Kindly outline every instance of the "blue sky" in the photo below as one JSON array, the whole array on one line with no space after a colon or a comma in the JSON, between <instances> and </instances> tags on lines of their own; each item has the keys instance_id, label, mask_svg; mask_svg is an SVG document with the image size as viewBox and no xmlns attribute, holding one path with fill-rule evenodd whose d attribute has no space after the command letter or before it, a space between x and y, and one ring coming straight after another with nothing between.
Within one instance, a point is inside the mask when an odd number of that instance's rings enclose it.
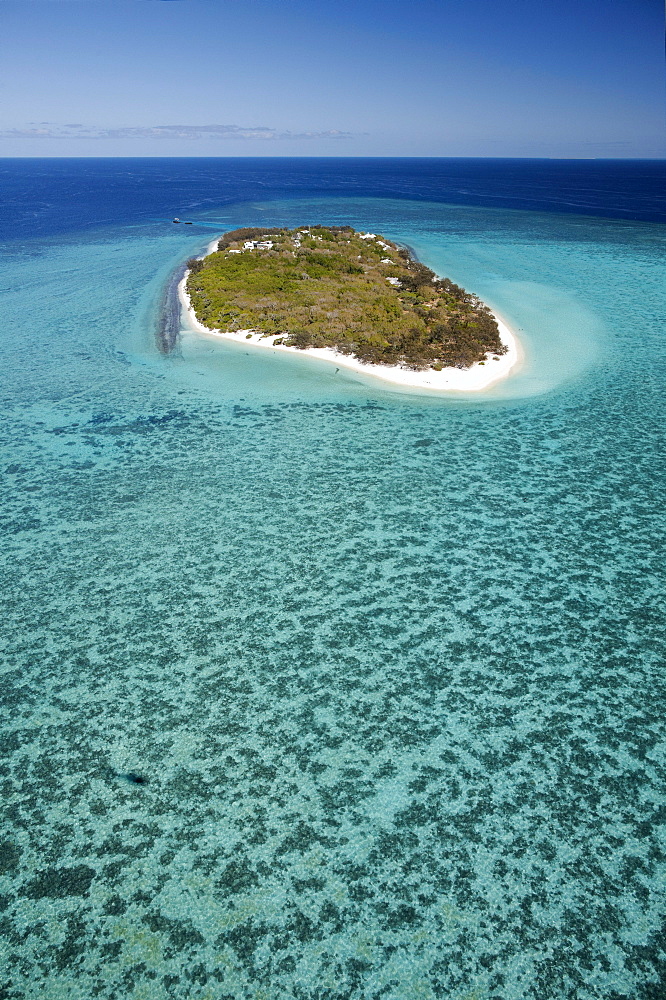
<instances>
[{"instance_id":1,"label":"blue sky","mask_svg":"<svg viewBox=\"0 0 666 1000\"><path fill-rule=\"evenodd\" d=\"M322 155L620 157L664 157L664 6L660 0L313 0L0 0L0 86L5 97L0 114L0 156Z\"/></svg>"}]
</instances>

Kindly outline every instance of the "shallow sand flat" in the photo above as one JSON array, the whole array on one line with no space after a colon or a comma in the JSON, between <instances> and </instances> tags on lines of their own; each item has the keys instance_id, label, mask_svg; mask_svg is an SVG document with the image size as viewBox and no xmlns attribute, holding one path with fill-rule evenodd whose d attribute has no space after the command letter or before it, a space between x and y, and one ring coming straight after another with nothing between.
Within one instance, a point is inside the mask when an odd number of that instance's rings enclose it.
<instances>
[{"instance_id":1,"label":"shallow sand flat","mask_svg":"<svg viewBox=\"0 0 666 1000\"><path fill-rule=\"evenodd\" d=\"M309 348L305 349L273 344L274 339L280 339L280 335L266 337L250 330L222 331L205 327L197 318L186 290L187 272L178 286L183 315L191 329L203 334L265 349L315 357L323 361L401 386L438 391L462 391L475 392L488 388L517 368L522 358L522 352L518 338L494 312L502 342L507 346L507 352L496 361L490 357L484 362L476 364L467 369L444 368L440 371L433 370L415 371L397 366L367 364L331 348ZM215 252L218 243L218 238L210 243L204 256Z\"/></svg>"}]
</instances>

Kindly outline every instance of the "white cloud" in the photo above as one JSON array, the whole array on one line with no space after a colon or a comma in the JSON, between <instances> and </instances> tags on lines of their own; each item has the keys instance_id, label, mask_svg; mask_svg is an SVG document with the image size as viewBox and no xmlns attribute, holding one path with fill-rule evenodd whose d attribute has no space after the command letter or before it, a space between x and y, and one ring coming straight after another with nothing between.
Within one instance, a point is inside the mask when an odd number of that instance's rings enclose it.
<instances>
[{"instance_id":1,"label":"white cloud","mask_svg":"<svg viewBox=\"0 0 666 1000\"><path fill-rule=\"evenodd\" d=\"M353 138L353 133L334 129L302 132L283 131L265 126L247 127L232 125L180 125L134 126L107 128L77 124L42 123L29 123L26 127L0 129L0 138L9 139L35 138L39 139L58 138L123 139L150 139L173 138L195 140L203 138L208 139L281 140L334 139Z\"/></svg>"}]
</instances>

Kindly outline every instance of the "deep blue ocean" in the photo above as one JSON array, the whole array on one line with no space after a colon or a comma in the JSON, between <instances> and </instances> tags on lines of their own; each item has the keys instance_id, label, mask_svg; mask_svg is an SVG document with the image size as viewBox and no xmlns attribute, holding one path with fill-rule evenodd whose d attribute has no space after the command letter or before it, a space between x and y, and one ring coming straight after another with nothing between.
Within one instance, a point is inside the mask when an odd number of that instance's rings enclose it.
<instances>
[{"instance_id":1,"label":"deep blue ocean","mask_svg":"<svg viewBox=\"0 0 666 1000\"><path fill-rule=\"evenodd\" d=\"M228 159L10 160L0 160L0 273L2 404L2 831L0 838L1 999L12 1000L661 1000L666 994L666 726L664 508L666 492L666 164L657 161ZM426 264L481 296L518 333L525 355L519 370L484 393L441 396L398 387L306 357L285 356L201 337L183 325L173 352L160 352L156 339L173 273L219 234L238 225L352 224L409 245Z\"/></svg>"}]
</instances>

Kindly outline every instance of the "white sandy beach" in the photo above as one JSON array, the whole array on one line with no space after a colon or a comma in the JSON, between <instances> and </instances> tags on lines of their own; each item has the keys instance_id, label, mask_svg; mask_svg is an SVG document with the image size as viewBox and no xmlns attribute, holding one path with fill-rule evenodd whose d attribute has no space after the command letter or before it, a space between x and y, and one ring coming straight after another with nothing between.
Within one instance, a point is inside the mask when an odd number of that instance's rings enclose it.
<instances>
[{"instance_id":1,"label":"white sandy beach","mask_svg":"<svg viewBox=\"0 0 666 1000\"><path fill-rule=\"evenodd\" d=\"M197 319L186 291L186 283L189 272L185 273L178 290L183 316L190 328L202 334L260 348L266 350L295 353L316 358L322 361L400 386L447 392L476 392L489 387L515 370L523 356L518 338L494 312L502 342L507 346L507 352L496 360L490 354L485 362L477 363L468 369L444 368L440 371L433 370L415 371L396 366L366 364L330 348L313 348L301 349L272 343L279 335L266 337L250 330L222 331L205 327ZM218 239L214 239L208 246L205 256L216 251Z\"/></svg>"}]
</instances>

